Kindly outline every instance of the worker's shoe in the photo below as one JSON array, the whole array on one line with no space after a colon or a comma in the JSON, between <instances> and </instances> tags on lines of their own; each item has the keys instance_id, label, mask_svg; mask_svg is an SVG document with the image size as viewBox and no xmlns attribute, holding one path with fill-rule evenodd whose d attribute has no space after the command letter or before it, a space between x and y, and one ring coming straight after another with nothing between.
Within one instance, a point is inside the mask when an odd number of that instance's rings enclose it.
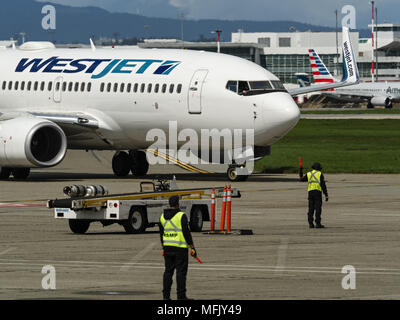
<instances>
[{"instance_id":1,"label":"worker's shoe","mask_svg":"<svg viewBox=\"0 0 400 320\"><path fill-rule=\"evenodd\" d=\"M317 228L325 228L325 226L321 224L317 224L316 227Z\"/></svg>"},{"instance_id":2,"label":"worker's shoe","mask_svg":"<svg viewBox=\"0 0 400 320\"><path fill-rule=\"evenodd\" d=\"M314 224L309 224L309 228L314 228Z\"/></svg>"}]
</instances>

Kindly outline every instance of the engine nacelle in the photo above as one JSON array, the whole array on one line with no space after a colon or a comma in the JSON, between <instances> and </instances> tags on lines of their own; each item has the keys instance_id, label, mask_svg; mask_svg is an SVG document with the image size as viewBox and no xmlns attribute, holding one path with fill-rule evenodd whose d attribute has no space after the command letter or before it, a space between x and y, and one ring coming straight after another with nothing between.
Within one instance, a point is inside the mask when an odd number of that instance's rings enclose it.
<instances>
[{"instance_id":1,"label":"engine nacelle","mask_svg":"<svg viewBox=\"0 0 400 320\"><path fill-rule=\"evenodd\" d=\"M67 141L64 131L56 124L47 120L36 118L22 118L22 117L0 122L0 166L16 168L21 167L50 167L59 164L63 159L66 153L67 147Z\"/></svg>"},{"instance_id":2,"label":"engine nacelle","mask_svg":"<svg viewBox=\"0 0 400 320\"><path fill-rule=\"evenodd\" d=\"M376 96L372 98L371 101L370 101L373 106L383 106L387 107L389 106L391 101L390 100L388 97L382 96Z\"/></svg>"}]
</instances>

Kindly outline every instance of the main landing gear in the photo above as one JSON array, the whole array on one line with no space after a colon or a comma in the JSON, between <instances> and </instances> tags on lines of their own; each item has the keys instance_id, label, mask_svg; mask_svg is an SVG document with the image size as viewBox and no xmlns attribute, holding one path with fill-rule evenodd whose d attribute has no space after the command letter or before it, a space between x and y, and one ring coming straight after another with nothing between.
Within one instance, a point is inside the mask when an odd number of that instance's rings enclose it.
<instances>
[{"instance_id":1,"label":"main landing gear","mask_svg":"<svg viewBox=\"0 0 400 320\"><path fill-rule=\"evenodd\" d=\"M149 164L146 157L146 153L144 151L132 150L128 153L124 151L119 151L114 154L112 161L112 165L113 171L116 176L123 177L128 175L130 170L134 176L143 176L147 174L149 168Z\"/></svg>"},{"instance_id":2,"label":"main landing gear","mask_svg":"<svg viewBox=\"0 0 400 320\"><path fill-rule=\"evenodd\" d=\"M247 180L249 176L248 171L244 165L233 164L231 165L230 165L227 171L227 176L230 181L234 182L245 181Z\"/></svg>"}]
</instances>

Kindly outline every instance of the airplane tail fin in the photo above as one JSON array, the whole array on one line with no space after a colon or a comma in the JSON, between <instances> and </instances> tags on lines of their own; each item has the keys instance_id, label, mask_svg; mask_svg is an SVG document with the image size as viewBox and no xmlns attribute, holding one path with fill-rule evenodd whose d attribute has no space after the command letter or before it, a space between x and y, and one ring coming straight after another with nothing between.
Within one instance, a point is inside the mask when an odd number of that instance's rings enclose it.
<instances>
[{"instance_id":1,"label":"airplane tail fin","mask_svg":"<svg viewBox=\"0 0 400 320\"><path fill-rule=\"evenodd\" d=\"M333 83L335 80L325 65L322 60L314 49L309 49L309 58L313 76L314 82L315 83Z\"/></svg>"},{"instance_id":2,"label":"airplane tail fin","mask_svg":"<svg viewBox=\"0 0 400 320\"><path fill-rule=\"evenodd\" d=\"M342 31L343 39L343 76L342 80L338 82L333 80L331 83L321 83L313 85L307 87L299 88L288 90L289 94L293 96L310 92L320 91L330 89L347 86L358 84L360 82L358 69L353 50L350 40L349 28L343 26L343 33ZM330 74L328 70L328 77Z\"/></svg>"},{"instance_id":3,"label":"airplane tail fin","mask_svg":"<svg viewBox=\"0 0 400 320\"><path fill-rule=\"evenodd\" d=\"M298 83L300 87L306 87L310 86L310 80L308 74L304 73L295 73L295 75L297 79L297 83Z\"/></svg>"}]
</instances>

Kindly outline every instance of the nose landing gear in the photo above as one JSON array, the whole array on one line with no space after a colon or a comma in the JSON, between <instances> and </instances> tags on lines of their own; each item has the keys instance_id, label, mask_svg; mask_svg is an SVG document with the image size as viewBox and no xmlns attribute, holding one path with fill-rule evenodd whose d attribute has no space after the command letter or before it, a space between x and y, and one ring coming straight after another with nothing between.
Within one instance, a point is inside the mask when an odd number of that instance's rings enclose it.
<instances>
[{"instance_id":1,"label":"nose landing gear","mask_svg":"<svg viewBox=\"0 0 400 320\"><path fill-rule=\"evenodd\" d=\"M244 165L232 164L234 165L230 165L227 171L227 176L230 181L234 182L245 181L248 179L249 175L248 171Z\"/></svg>"}]
</instances>

